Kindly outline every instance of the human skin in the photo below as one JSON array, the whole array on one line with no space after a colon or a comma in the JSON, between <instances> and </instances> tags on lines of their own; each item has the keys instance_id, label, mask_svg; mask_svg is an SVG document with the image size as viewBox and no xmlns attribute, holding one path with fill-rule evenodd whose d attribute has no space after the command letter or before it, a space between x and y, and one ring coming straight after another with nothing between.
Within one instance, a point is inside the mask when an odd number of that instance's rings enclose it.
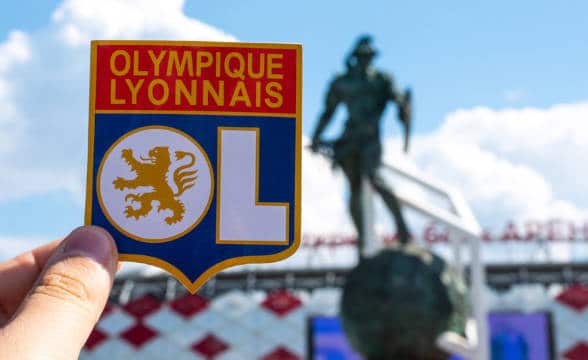
<instances>
[{"instance_id":1,"label":"human skin","mask_svg":"<svg viewBox=\"0 0 588 360\"><path fill-rule=\"evenodd\" d=\"M103 228L91 226L77 228L63 240L56 240L0 264L0 359L47 360L62 360L77 359L83 346L101 314L107 301L117 267L118 253L113 239Z\"/></svg>"}]
</instances>

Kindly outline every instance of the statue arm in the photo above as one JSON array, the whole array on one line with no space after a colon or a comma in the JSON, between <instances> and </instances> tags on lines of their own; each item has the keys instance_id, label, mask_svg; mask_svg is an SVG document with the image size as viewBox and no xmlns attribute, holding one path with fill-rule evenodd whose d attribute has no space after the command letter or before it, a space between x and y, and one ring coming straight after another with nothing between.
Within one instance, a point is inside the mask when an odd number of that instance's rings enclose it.
<instances>
[{"instance_id":1,"label":"statue arm","mask_svg":"<svg viewBox=\"0 0 588 360\"><path fill-rule=\"evenodd\" d=\"M404 138L404 147L403 145L404 152L408 152L411 129L412 106L411 105L412 101L412 97L410 89L408 89L404 92L400 92L395 86L393 79L390 77L386 77L387 81L388 92L388 96L389 100L395 102L398 107L398 121L402 124L403 128Z\"/></svg>"},{"instance_id":2,"label":"statue arm","mask_svg":"<svg viewBox=\"0 0 588 360\"><path fill-rule=\"evenodd\" d=\"M313 147L317 145L320 140L320 136L331 120L336 108L340 101L337 91L336 86L336 82L334 81L329 88L326 98L325 104L325 108L323 112L319 118L319 121L315 129L312 137Z\"/></svg>"},{"instance_id":3,"label":"statue arm","mask_svg":"<svg viewBox=\"0 0 588 360\"><path fill-rule=\"evenodd\" d=\"M399 105L403 103L404 101L404 94L396 88L394 80L391 76L387 75L385 77L387 81L387 87L389 98L390 101L394 102Z\"/></svg>"},{"instance_id":4,"label":"statue arm","mask_svg":"<svg viewBox=\"0 0 588 360\"><path fill-rule=\"evenodd\" d=\"M410 97L407 92L402 92L397 89L394 82L393 77L387 76L389 100L396 103L398 107L398 119L405 127L410 120Z\"/></svg>"}]
</instances>

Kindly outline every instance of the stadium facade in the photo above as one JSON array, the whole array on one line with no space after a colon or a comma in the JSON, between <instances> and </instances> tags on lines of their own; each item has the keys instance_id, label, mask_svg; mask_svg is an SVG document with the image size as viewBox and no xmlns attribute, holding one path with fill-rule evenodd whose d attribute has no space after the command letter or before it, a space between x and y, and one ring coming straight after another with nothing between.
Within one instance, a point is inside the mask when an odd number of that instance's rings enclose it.
<instances>
[{"instance_id":1,"label":"stadium facade","mask_svg":"<svg viewBox=\"0 0 588 360\"><path fill-rule=\"evenodd\" d=\"M271 265L246 266L219 274L194 295L188 294L177 281L163 274L127 273L117 279L107 307L82 352L81 359L177 359L264 359L322 359L314 348L317 338L312 327L312 319L319 317L336 318L345 274L354 264L353 255L355 248L352 240L332 242L333 238L305 236L304 245L294 259ZM545 258L545 253L558 253L557 246L575 246L569 239L557 238L545 244L536 239L521 244L521 240L496 239L500 247L490 249L496 259L514 246L526 246L527 261L487 261L486 270L487 287L485 295L489 307L491 328L510 326L509 320L532 324L533 316L546 318L540 341L522 346L532 359L552 358L575 360L588 358L588 288L581 285L588 283L588 266L580 261L557 261L559 257ZM512 342L512 328L502 335L491 331L493 352L497 351L500 341ZM448 246L442 242L428 244L441 253L450 253ZM527 330L521 330L522 342Z\"/></svg>"}]
</instances>

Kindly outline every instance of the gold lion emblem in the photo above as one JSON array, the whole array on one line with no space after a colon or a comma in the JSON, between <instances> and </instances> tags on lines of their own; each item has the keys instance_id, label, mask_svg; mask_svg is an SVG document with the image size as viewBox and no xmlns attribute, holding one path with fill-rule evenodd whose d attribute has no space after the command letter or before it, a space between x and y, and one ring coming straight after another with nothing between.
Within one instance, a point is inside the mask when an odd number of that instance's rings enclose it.
<instances>
[{"instance_id":1,"label":"gold lion emblem","mask_svg":"<svg viewBox=\"0 0 588 360\"><path fill-rule=\"evenodd\" d=\"M126 189L135 189L141 186L147 186L152 187L154 191L138 193L130 193L125 196L125 201L137 202L141 204L138 208L128 205L124 212L127 218L134 217L136 221L142 216L147 216L153 208L152 201L158 201L157 212L167 209L171 210L172 214L164 219L169 226L182 220L185 212L185 207L182 201L178 198L188 189L193 187L197 178L197 170L187 170L195 164L195 155L189 152L175 151L175 160L179 161L186 157L190 158L189 162L177 168L173 173L173 180L178 192L173 191L167 180L167 174L172 163L168 147L157 146L149 150L147 158L140 156L140 161L134 157L132 149L125 149L121 150L121 156L137 176L131 180L118 177L113 181L114 188L122 191Z\"/></svg>"}]
</instances>

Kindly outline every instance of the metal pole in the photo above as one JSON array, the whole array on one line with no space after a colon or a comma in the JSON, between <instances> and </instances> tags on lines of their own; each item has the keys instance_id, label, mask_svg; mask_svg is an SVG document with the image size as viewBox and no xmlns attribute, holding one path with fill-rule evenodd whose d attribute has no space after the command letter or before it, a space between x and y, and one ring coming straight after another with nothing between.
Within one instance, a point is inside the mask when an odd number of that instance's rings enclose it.
<instances>
[{"instance_id":1,"label":"metal pole","mask_svg":"<svg viewBox=\"0 0 588 360\"><path fill-rule=\"evenodd\" d=\"M451 228L449 228L448 233L450 243L452 248L454 264L455 269L458 271L460 276L464 276L463 269L463 262L461 249L462 241L462 237L461 232L458 232Z\"/></svg>"},{"instance_id":2,"label":"metal pole","mask_svg":"<svg viewBox=\"0 0 588 360\"><path fill-rule=\"evenodd\" d=\"M364 258L370 257L376 254L378 250L378 245L376 241L374 206L374 199L372 187L367 177L363 177L361 186L363 214L362 212L363 220L363 226L362 233L363 231L364 248L359 250L361 251Z\"/></svg>"},{"instance_id":3,"label":"metal pole","mask_svg":"<svg viewBox=\"0 0 588 360\"><path fill-rule=\"evenodd\" d=\"M481 257L480 246L481 238L475 237L470 240L471 252L470 266L471 280L471 297L473 308L473 314L476 322L478 342L477 347L477 354L476 358L480 360L486 360L490 359L488 330L487 321L487 311L484 294L485 290L486 276L484 266Z\"/></svg>"}]
</instances>

